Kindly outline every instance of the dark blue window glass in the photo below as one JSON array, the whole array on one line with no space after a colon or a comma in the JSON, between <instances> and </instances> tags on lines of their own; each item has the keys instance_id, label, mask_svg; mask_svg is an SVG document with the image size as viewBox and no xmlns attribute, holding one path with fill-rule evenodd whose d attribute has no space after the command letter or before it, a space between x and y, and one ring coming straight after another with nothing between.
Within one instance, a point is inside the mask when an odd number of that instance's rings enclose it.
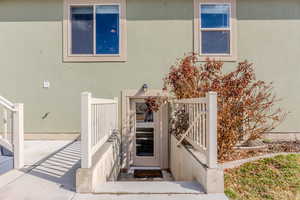
<instances>
[{"instance_id":1,"label":"dark blue window glass","mask_svg":"<svg viewBox=\"0 0 300 200\"><path fill-rule=\"evenodd\" d=\"M100 6L96 6L96 54L119 54L119 6L117 5L98 5Z\"/></svg>"},{"instance_id":2,"label":"dark blue window glass","mask_svg":"<svg viewBox=\"0 0 300 200\"><path fill-rule=\"evenodd\" d=\"M203 55L204 54L230 54L230 32L228 31L203 31L201 32L202 36L202 40L201 42L202 46L201 46Z\"/></svg>"},{"instance_id":3,"label":"dark blue window glass","mask_svg":"<svg viewBox=\"0 0 300 200\"><path fill-rule=\"evenodd\" d=\"M93 52L93 7L91 6L81 6L79 7L71 7L71 35L72 33L71 40L71 53L74 54L92 54Z\"/></svg>"},{"instance_id":4,"label":"dark blue window glass","mask_svg":"<svg viewBox=\"0 0 300 200\"><path fill-rule=\"evenodd\" d=\"M225 28L229 27L230 11L230 6L227 4L203 4L200 6L201 20L201 28Z\"/></svg>"}]
</instances>

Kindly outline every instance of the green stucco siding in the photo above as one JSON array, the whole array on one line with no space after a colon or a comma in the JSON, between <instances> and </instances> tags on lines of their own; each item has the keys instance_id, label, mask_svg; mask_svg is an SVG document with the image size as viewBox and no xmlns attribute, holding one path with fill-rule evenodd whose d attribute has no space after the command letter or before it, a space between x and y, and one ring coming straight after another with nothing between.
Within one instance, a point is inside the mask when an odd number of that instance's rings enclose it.
<instances>
[{"instance_id":1,"label":"green stucco siding","mask_svg":"<svg viewBox=\"0 0 300 200\"><path fill-rule=\"evenodd\" d=\"M5 97L15 102L23 102L25 106L25 132L78 132L80 128L80 93L84 91L91 91L95 97L110 98L116 96L120 97L121 89L138 89L146 82L152 89L158 89L162 87L162 79L176 58L193 49L193 0L127 0L127 46L128 62L70 63L64 63L62 57L62 30L63 0L0 0L0 7L0 95ZM258 78L267 81L274 81L276 94L284 99L280 106L291 112L288 118L276 131L292 132L300 132L300 124L297 120L300 116L300 95L298 89L300 82L299 74L300 70L298 59L300 54L300 0L237 0L238 30L238 60L246 59L254 63ZM51 85L49 89L43 89L43 80L49 80ZM226 63L224 68L231 68L234 63ZM42 119L43 115L49 112L48 118Z\"/></svg>"},{"instance_id":2,"label":"green stucco siding","mask_svg":"<svg viewBox=\"0 0 300 200\"><path fill-rule=\"evenodd\" d=\"M300 47L300 1L296 0L238 0L237 8L238 28L238 56L240 60L246 59L255 64L255 70L258 78L268 82L274 81L274 91L283 101L279 104L283 109L290 112L285 122L274 131L291 132L300 132L300 92L299 94L300 81L299 77L300 73L299 63Z\"/></svg>"}]
</instances>

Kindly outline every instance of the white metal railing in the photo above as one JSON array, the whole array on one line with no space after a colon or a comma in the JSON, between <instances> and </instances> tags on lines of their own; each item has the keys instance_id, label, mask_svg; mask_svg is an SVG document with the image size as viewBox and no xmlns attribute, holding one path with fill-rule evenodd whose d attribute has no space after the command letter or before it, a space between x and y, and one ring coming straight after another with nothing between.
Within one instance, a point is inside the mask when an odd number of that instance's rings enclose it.
<instances>
[{"instance_id":1,"label":"white metal railing","mask_svg":"<svg viewBox=\"0 0 300 200\"><path fill-rule=\"evenodd\" d=\"M18 169L24 167L24 129L23 104L14 104L4 98L5 97L0 96L0 145L13 153L14 157L14 168Z\"/></svg>"},{"instance_id":2,"label":"white metal railing","mask_svg":"<svg viewBox=\"0 0 300 200\"><path fill-rule=\"evenodd\" d=\"M114 131L116 131L118 127L118 98L110 99L105 99L93 98L91 93L87 92L81 93L81 141L82 157L81 164L82 168L90 168L92 164L92 157L97 150L104 144Z\"/></svg>"},{"instance_id":3,"label":"white metal railing","mask_svg":"<svg viewBox=\"0 0 300 200\"><path fill-rule=\"evenodd\" d=\"M187 121L188 127L186 131L182 134L180 134L180 138L178 144L180 144L184 139L188 141L193 147L204 154L206 158L206 164L211 168L215 168L217 165L217 93L213 92L208 92L204 98L186 99L176 100L172 102L174 107L173 108L175 112L180 109L183 113L187 115Z\"/></svg>"}]
</instances>

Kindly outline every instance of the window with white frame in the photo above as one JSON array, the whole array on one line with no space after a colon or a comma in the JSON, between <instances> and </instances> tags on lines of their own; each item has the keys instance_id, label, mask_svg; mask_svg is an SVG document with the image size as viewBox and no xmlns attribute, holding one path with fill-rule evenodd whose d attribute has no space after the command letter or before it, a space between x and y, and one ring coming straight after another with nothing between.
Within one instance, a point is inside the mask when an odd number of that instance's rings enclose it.
<instances>
[{"instance_id":1,"label":"window with white frame","mask_svg":"<svg viewBox=\"0 0 300 200\"><path fill-rule=\"evenodd\" d=\"M216 59L227 61L234 60L236 59L236 36L235 5L235 0L195 0L195 13L194 28L195 52L199 53L202 58L210 57Z\"/></svg>"},{"instance_id":2,"label":"window with white frame","mask_svg":"<svg viewBox=\"0 0 300 200\"><path fill-rule=\"evenodd\" d=\"M65 0L65 36L64 40L65 46L65 61L126 61L126 37L125 30L126 32L125 19L125 0Z\"/></svg>"}]
</instances>

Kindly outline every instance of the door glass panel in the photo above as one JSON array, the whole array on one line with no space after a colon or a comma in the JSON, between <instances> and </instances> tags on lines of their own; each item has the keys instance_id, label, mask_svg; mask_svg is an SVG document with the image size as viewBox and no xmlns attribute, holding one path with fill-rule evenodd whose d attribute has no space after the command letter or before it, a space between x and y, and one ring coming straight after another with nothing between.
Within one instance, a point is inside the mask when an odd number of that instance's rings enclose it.
<instances>
[{"instance_id":1,"label":"door glass panel","mask_svg":"<svg viewBox=\"0 0 300 200\"><path fill-rule=\"evenodd\" d=\"M136 156L145 156L149 157L154 156L154 132L153 113L148 107L145 103L136 103Z\"/></svg>"}]
</instances>

